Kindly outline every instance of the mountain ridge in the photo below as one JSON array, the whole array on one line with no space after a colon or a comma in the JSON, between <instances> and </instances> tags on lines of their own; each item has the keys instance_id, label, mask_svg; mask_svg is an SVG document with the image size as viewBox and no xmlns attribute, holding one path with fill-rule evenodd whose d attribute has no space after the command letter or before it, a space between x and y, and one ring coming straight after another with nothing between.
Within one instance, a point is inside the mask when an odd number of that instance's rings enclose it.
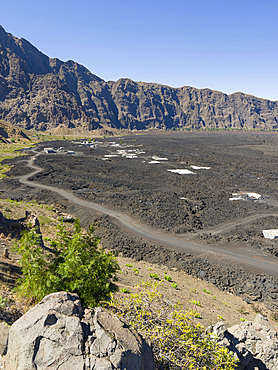
<instances>
[{"instance_id":1,"label":"mountain ridge","mask_svg":"<svg viewBox=\"0 0 278 370\"><path fill-rule=\"evenodd\" d=\"M117 81L105 81L92 73L84 66L71 60L64 62L56 58L49 58L24 38L19 39L8 33L0 25L0 118L25 129L50 130L63 126L69 128L92 130L104 127L123 129L135 129L139 130L156 128L161 129L183 128L190 129L224 128L239 129L278 129L278 102L259 98L239 92L228 95L224 93L206 88L198 89L188 86L177 88L155 83L136 82L128 78L122 78Z\"/></svg>"}]
</instances>

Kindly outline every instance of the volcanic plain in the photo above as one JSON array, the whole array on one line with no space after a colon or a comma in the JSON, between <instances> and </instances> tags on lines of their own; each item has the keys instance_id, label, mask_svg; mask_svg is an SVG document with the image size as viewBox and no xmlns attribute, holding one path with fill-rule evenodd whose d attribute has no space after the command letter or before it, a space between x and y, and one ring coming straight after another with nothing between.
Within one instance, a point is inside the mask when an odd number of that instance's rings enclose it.
<instances>
[{"instance_id":1,"label":"volcanic plain","mask_svg":"<svg viewBox=\"0 0 278 370\"><path fill-rule=\"evenodd\" d=\"M123 256L158 263L182 270L235 294L244 296L247 302L262 301L270 309L277 310L278 287L277 280L278 272L260 271L260 266L248 266L243 260L254 255L277 266L278 239L264 239L262 230L278 228L278 167L278 134L271 132L151 132L120 137L113 137L91 140L45 142L26 152L27 156L5 161L13 166L0 186L2 198L29 201L33 199L49 204L80 218L84 225L94 224L104 246L119 251ZM99 209L94 210L74 201L50 189L63 189L78 198L130 217L146 227L146 234L133 232L110 213L106 213ZM168 245L161 240L154 241L149 235L152 231L185 239L193 246L190 251ZM236 262L213 252L211 247L240 256L242 251L242 261ZM40 169L24 182L22 176L33 172L30 163ZM54 153L45 153L44 148L54 148ZM41 188L32 186L31 182L46 186ZM194 251L194 245L202 246L201 250Z\"/></svg>"}]
</instances>

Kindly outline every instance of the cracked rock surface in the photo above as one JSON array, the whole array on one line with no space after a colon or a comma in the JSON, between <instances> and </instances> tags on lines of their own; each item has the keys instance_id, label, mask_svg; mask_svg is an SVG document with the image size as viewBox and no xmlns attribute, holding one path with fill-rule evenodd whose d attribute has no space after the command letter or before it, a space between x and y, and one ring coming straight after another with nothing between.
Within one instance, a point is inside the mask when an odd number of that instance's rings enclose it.
<instances>
[{"instance_id":1,"label":"cracked rock surface","mask_svg":"<svg viewBox=\"0 0 278 370\"><path fill-rule=\"evenodd\" d=\"M213 336L217 337L220 345L226 347L235 354L236 357L239 362L238 366L238 370L278 370L278 337L276 329L272 325L266 318L259 314L257 314L255 320L251 322L247 321L243 322L239 325L235 325L227 329L226 328L224 323L220 322L209 328L207 330L211 332Z\"/></svg>"},{"instance_id":2,"label":"cracked rock surface","mask_svg":"<svg viewBox=\"0 0 278 370\"><path fill-rule=\"evenodd\" d=\"M58 292L47 296L12 325L9 331L8 343L1 360L0 368L12 370L30 370L57 369L61 370L68 369L139 369L154 369L154 363L151 349L141 336L126 326L115 316L100 308L83 310L78 295L66 292Z\"/></svg>"}]
</instances>

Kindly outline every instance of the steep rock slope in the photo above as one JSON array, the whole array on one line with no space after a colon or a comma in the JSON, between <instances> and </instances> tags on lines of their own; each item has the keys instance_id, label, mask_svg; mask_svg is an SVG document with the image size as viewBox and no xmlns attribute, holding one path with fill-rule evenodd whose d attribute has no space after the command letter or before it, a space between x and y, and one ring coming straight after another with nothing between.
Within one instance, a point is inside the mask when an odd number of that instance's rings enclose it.
<instances>
[{"instance_id":1,"label":"steep rock slope","mask_svg":"<svg viewBox=\"0 0 278 370\"><path fill-rule=\"evenodd\" d=\"M72 128L81 127L91 130L105 125L110 127L135 129L184 127L196 129L203 128L245 128L278 129L278 103L240 93L228 95L207 89L196 89L192 87L173 88L158 84L137 82L127 79L121 79L116 82L106 82L92 73L83 66L73 61L63 62L57 59L50 59L24 39L19 39L9 34L0 26L0 118L27 129L45 130L61 126Z\"/></svg>"},{"instance_id":2,"label":"steep rock slope","mask_svg":"<svg viewBox=\"0 0 278 370\"><path fill-rule=\"evenodd\" d=\"M0 142L10 142L10 140L15 139L23 139L30 140L26 133L13 125L7 124L7 123L0 120Z\"/></svg>"}]
</instances>

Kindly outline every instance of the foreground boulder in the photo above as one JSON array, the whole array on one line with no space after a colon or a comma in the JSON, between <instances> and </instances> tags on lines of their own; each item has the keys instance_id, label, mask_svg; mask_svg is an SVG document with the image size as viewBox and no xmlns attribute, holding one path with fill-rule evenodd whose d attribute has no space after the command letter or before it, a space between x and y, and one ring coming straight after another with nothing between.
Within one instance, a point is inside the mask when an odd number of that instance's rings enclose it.
<instances>
[{"instance_id":1,"label":"foreground boulder","mask_svg":"<svg viewBox=\"0 0 278 370\"><path fill-rule=\"evenodd\" d=\"M7 354L2 357L2 368L12 370L40 370L47 369L51 370L90 369L130 369L135 370L154 369L154 362L151 348L135 331L127 327L115 316L107 311L100 308L83 310L78 296L67 292L59 292L46 296L43 300L14 323L10 328L7 348L1 352Z\"/></svg>"},{"instance_id":2,"label":"foreground boulder","mask_svg":"<svg viewBox=\"0 0 278 370\"><path fill-rule=\"evenodd\" d=\"M239 361L238 370L278 370L278 336L276 330L266 318L259 314L258 314L253 322L246 321L227 329L222 321L209 328L208 331L212 332L212 335L217 337L220 345L227 347L230 351L234 352Z\"/></svg>"}]
</instances>

